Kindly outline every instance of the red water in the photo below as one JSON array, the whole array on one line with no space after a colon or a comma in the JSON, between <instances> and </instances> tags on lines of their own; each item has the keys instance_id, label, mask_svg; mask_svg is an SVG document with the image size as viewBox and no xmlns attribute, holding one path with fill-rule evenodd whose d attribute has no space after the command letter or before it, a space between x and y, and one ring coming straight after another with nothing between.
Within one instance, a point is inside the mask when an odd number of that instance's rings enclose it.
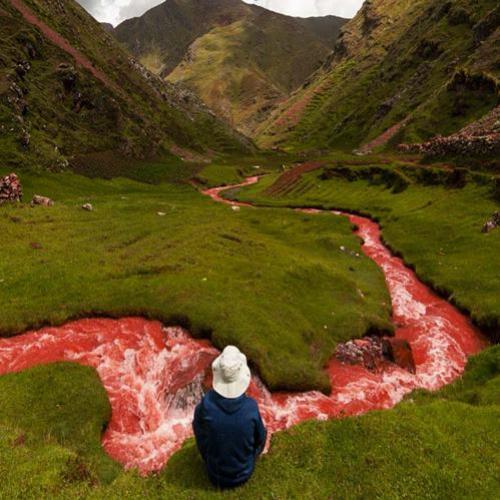
<instances>
[{"instance_id":1,"label":"red water","mask_svg":"<svg viewBox=\"0 0 500 500\"><path fill-rule=\"evenodd\" d=\"M219 352L206 341L195 340L181 328L165 328L158 322L137 318L125 318L120 320L100 319L81 320L56 328L46 328L9 339L0 339L0 374L22 370L35 365L59 361L71 361L95 367L108 394L112 409L111 421L103 437L104 449L127 468L137 467L143 474L161 469L172 455L192 433L191 421L195 405L201 398L211 363ZM457 378L463 372L468 356L481 350L487 343L478 330L452 306L429 290L401 260L393 256L380 241L380 232L377 224L366 218L349 215L350 220L359 227L358 233L365 243L362 250L384 270L392 301L396 336L407 339L412 347L417 367L415 375L389 363L381 373L371 373L361 366L345 365L334 359L327 366L333 389L329 396L317 392L297 393L270 393L258 378L254 377L248 393L257 399L270 433L287 428L306 419L324 419L364 413L370 410L389 408L400 402L404 395L417 388L437 389ZM204 192L215 200L233 204L221 198L220 192L230 188L217 188ZM257 182L258 177L246 180L245 185ZM233 203L242 208L246 204Z\"/></svg>"}]
</instances>

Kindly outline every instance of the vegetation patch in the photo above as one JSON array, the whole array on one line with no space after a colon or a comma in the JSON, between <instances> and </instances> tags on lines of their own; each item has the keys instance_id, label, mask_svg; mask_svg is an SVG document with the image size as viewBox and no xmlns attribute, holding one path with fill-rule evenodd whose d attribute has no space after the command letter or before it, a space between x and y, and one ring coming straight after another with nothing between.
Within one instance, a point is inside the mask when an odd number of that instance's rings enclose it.
<instances>
[{"instance_id":1,"label":"vegetation patch","mask_svg":"<svg viewBox=\"0 0 500 500\"><path fill-rule=\"evenodd\" d=\"M236 212L203 196L187 183L150 185L121 178L109 181L87 178L68 173L48 175L24 172L20 175L26 201L36 193L48 196L56 202L53 207L31 207L26 204L5 205L0 208L0 229L4 237L0 252L0 331L7 336L46 324L62 324L70 319L95 315L116 317L138 315L159 319L168 324L182 324L198 336L209 334L218 348L233 343L246 352L270 387L302 390L314 388L329 391L329 381L322 368L334 352L337 342L364 335L368 330L390 330L390 301L382 273L370 259L353 257L341 251L341 246L359 253L360 245L347 220L326 215L314 216L287 211L243 209ZM94 210L90 212L81 209L84 203L91 203Z\"/></svg>"},{"instance_id":2,"label":"vegetation patch","mask_svg":"<svg viewBox=\"0 0 500 500\"><path fill-rule=\"evenodd\" d=\"M236 194L240 201L249 201L268 206L312 207L338 209L363 213L377 219L382 224L384 240L415 269L420 278L471 315L475 322L498 341L500 328L500 277L493 269L500 251L500 232L494 231L485 236L481 231L482 226L498 208L496 197L496 182L489 177L450 169L421 167L395 164L394 166L333 168L307 173L286 194L270 197L267 190L276 180L277 175L262 179L259 184L244 188Z\"/></svg>"},{"instance_id":3,"label":"vegetation patch","mask_svg":"<svg viewBox=\"0 0 500 500\"><path fill-rule=\"evenodd\" d=\"M35 368L22 373L0 377L0 389L7 404L0 407L0 471L4 478L3 493L10 498L37 497L72 498L258 498L264 495L275 498L329 498L400 497L409 495L420 498L467 497L472 490L479 498L493 498L498 490L499 478L495 467L500 439L497 422L500 417L500 346L487 350L472 359L462 379L436 393L419 392L393 410L374 412L361 417L323 422L307 422L274 436L269 453L258 461L254 477L244 486L235 491L217 492L209 482L194 442L190 441L171 460L163 472L143 479L133 471L124 472L105 455L98 442L98 436L106 419L109 404L94 372L88 368L67 364L56 364Z\"/></svg>"}]
</instances>

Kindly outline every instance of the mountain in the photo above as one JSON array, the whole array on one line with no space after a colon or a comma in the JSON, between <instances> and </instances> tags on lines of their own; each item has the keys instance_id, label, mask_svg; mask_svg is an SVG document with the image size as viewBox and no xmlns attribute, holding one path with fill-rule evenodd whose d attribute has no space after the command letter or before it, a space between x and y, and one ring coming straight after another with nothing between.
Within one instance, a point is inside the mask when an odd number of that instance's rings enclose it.
<instances>
[{"instance_id":1,"label":"mountain","mask_svg":"<svg viewBox=\"0 0 500 500\"><path fill-rule=\"evenodd\" d=\"M410 2L395 0L367 0L356 17L344 26L331 56L309 81L283 104L256 132L261 145L279 145L293 149L359 148L364 153L389 145L426 142L437 134L450 135L487 115L499 104L500 76L500 8L496 0L421 0Z\"/></svg>"},{"instance_id":2,"label":"mountain","mask_svg":"<svg viewBox=\"0 0 500 500\"><path fill-rule=\"evenodd\" d=\"M247 151L251 144L214 116L212 112L188 90L164 81L151 74L120 47L119 43L74 1L44 0L0 0L0 161L2 165L41 167L59 171L80 156L100 152L139 158L174 154L178 156L200 155L204 157L215 152L234 151Z\"/></svg>"},{"instance_id":3,"label":"mountain","mask_svg":"<svg viewBox=\"0 0 500 500\"><path fill-rule=\"evenodd\" d=\"M274 106L288 97L289 93L301 85L326 59L334 46L340 28L347 20L333 16L304 19L288 17L238 0L168 0L139 17L125 21L114 30L115 36L150 70L173 82L182 82L201 97L205 103L237 128L250 135L255 127L266 117Z\"/></svg>"},{"instance_id":4,"label":"mountain","mask_svg":"<svg viewBox=\"0 0 500 500\"><path fill-rule=\"evenodd\" d=\"M100 23L103 29L109 33L111 33L111 35L114 31L114 28L112 24L103 22Z\"/></svg>"}]
</instances>

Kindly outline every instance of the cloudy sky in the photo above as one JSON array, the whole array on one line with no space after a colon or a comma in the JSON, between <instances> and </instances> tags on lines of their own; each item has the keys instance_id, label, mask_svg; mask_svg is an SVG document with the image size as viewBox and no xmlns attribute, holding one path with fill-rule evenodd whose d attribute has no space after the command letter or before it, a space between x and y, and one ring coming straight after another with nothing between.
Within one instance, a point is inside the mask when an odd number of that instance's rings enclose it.
<instances>
[{"instance_id":1,"label":"cloudy sky","mask_svg":"<svg viewBox=\"0 0 500 500\"><path fill-rule=\"evenodd\" d=\"M304 17L311 16L318 16L332 14L338 15L344 17L353 17L362 4L362 0L243 0L249 3L253 3L285 14ZM128 18L140 15L150 8L163 2L165 0L77 0L95 17L101 21L111 23L115 25Z\"/></svg>"}]
</instances>

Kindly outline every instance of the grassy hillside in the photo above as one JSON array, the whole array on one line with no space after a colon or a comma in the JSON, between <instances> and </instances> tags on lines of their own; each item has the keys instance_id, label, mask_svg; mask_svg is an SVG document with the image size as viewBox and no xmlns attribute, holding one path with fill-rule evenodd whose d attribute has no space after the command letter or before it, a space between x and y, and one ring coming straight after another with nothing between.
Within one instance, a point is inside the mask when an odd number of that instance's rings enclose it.
<instances>
[{"instance_id":1,"label":"grassy hillside","mask_svg":"<svg viewBox=\"0 0 500 500\"><path fill-rule=\"evenodd\" d=\"M0 471L4 479L1 489L8 498L42 497L121 498L360 498L466 498L472 494L480 498L495 498L499 485L496 463L500 438L497 422L500 417L500 349L497 345L472 359L463 379L436 393L419 393L395 409L343 420L305 423L274 436L269 454L259 459L254 477L248 484L234 491L218 492L210 485L193 441L188 442L172 459L162 473L141 479L133 472L124 473L106 457L99 445L99 435L108 418L109 404L94 372L90 369L69 364L55 364L1 377L0 386L4 401L0 409Z\"/></svg>"},{"instance_id":2,"label":"grassy hillside","mask_svg":"<svg viewBox=\"0 0 500 500\"><path fill-rule=\"evenodd\" d=\"M73 0L67 2L30 0L0 0L0 161L2 165L38 167L63 171L76 156L103 151L130 157L147 157L177 154L179 149L193 150L202 155L217 152L241 152L249 149L249 143L217 119L189 92L155 78L130 58L113 38ZM36 18L30 22L22 16L16 5Z\"/></svg>"},{"instance_id":3,"label":"grassy hillside","mask_svg":"<svg viewBox=\"0 0 500 500\"><path fill-rule=\"evenodd\" d=\"M328 168L307 173L295 182L277 191L269 189L277 180L277 174L265 178L258 184L237 192L238 199L255 202L268 206L306 206L350 210L370 215L381 222L384 240L413 267L421 278L462 308L470 312L474 320L496 340L500 339L500 276L495 266L500 254L500 232L496 231L486 234L481 233L482 224L498 209L498 195L495 183L490 177L447 169L418 167L398 162L384 166L367 165L346 167L342 162Z\"/></svg>"},{"instance_id":4,"label":"grassy hillside","mask_svg":"<svg viewBox=\"0 0 500 500\"><path fill-rule=\"evenodd\" d=\"M385 140L370 145L367 149L404 142L421 142L437 134L450 134L482 116L499 103L499 52L498 3L493 0L470 1L422 0L414 1L370 0L365 2L357 16L342 28L340 37L329 61L316 74L309 84L298 91L257 131L262 145L282 144L292 149L324 148L353 149L368 143L393 127ZM471 76L466 79L459 78L464 73Z\"/></svg>"},{"instance_id":5,"label":"grassy hillside","mask_svg":"<svg viewBox=\"0 0 500 500\"><path fill-rule=\"evenodd\" d=\"M239 211L215 203L186 184L162 184L154 186L122 179L110 181L89 179L71 174L25 174L21 176L27 200L36 192L55 199L55 207L33 209L26 205L1 206L0 229L3 236L0 254L0 333L6 335L18 333L30 327L48 323L61 324L71 318L98 315L117 317L132 314L160 319L166 323L187 325L196 336L208 336L220 347L233 343L246 352L271 387L300 389L313 388L328 390L329 381L321 368L333 353L337 342L365 334L370 329L390 329L390 302L383 275L376 265L366 257L356 258L339 250L341 245L359 252L360 245L347 220L328 216L311 216L285 211L243 209ZM80 208L86 201L93 204L94 212L86 212Z\"/></svg>"},{"instance_id":6,"label":"grassy hillside","mask_svg":"<svg viewBox=\"0 0 500 500\"><path fill-rule=\"evenodd\" d=\"M137 18L126 21L116 28L115 35L150 69L174 82L182 82L197 94L221 116L247 134L251 134L253 130L269 113L272 107L286 98L290 92L300 86L312 72L316 70L330 53L341 26L346 20L332 16L319 19L302 19L292 18L235 0L219 0L209 3L192 0L169 0Z\"/></svg>"}]
</instances>

